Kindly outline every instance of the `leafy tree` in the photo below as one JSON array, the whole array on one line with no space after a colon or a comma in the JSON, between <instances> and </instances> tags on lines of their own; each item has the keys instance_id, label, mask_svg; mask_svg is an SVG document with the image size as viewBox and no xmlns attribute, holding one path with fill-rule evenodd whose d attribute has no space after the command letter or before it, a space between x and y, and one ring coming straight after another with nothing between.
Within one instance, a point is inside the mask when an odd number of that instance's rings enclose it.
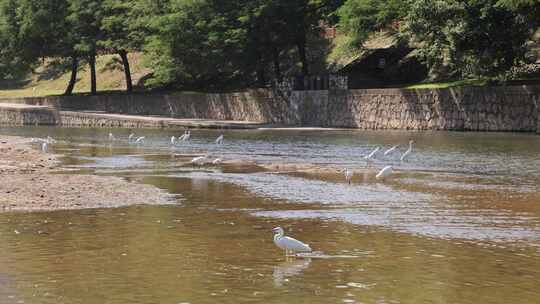
<instances>
[{"instance_id":1,"label":"leafy tree","mask_svg":"<svg viewBox=\"0 0 540 304\"><path fill-rule=\"evenodd\" d=\"M127 56L129 52L141 50L146 36L150 33L146 25L152 15L150 12L158 10L164 1L132 0L104 0L103 5L103 17L101 25L101 29L103 33L103 40L99 41L99 45L103 47L106 52L113 53L117 53L121 58L126 81L126 91L131 92L133 87L132 82L129 62Z\"/></svg>"},{"instance_id":2,"label":"leafy tree","mask_svg":"<svg viewBox=\"0 0 540 304\"><path fill-rule=\"evenodd\" d=\"M19 25L18 17L16 13L18 8L18 1L14 0L0 0L0 45L2 46L0 49L0 79L9 79L16 78L28 71L29 67L28 63L24 59L19 52L20 46L20 41L18 38Z\"/></svg>"},{"instance_id":3,"label":"leafy tree","mask_svg":"<svg viewBox=\"0 0 540 304\"><path fill-rule=\"evenodd\" d=\"M74 47L75 51L85 57L89 63L91 76L91 94L97 94L96 77L96 70L95 66L96 60L96 56L99 50L98 42L103 39L103 33L101 30L101 26L103 15L103 0L68 0L69 4L69 14L67 18L71 26L76 43Z\"/></svg>"},{"instance_id":4,"label":"leafy tree","mask_svg":"<svg viewBox=\"0 0 540 304\"><path fill-rule=\"evenodd\" d=\"M524 16L497 5L497 0L469 0L465 1L451 0L444 1L418 0L413 3L407 18L409 24L408 31L411 38L419 43L421 47L421 55L431 67L438 68L445 65L456 77L481 76L496 76L506 71L511 67L523 60L526 49L526 42L531 34L530 20Z\"/></svg>"},{"instance_id":5,"label":"leafy tree","mask_svg":"<svg viewBox=\"0 0 540 304\"><path fill-rule=\"evenodd\" d=\"M178 80L185 86L195 87L200 86L209 87L226 83L239 77L238 62L240 62L243 49L243 30L235 25L239 23L234 12L239 8L237 1L226 4L209 1L172 0L168 10L162 15L155 18L152 24L155 34L150 36L144 48L147 61L154 70L153 85L164 85L173 83Z\"/></svg>"},{"instance_id":6,"label":"leafy tree","mask_svg":"<svg viewBox=\"0 0 540 304\"><path fill-rule=\"evenodd\" d=\"M0 34L3 47L0 52L1 62L7 62L11 67L12 75L23 76L38 59L73 57L74 72L76 77L77 59L74 50L74 45L69 25L66 19L68 4L66 0L49 0L45 1L35 0L22 0L18 1L4 0L0 14L1 25ZM66 90L67 95L71 93L75 82L75 77Z\"/></svg>"}]
</instances>

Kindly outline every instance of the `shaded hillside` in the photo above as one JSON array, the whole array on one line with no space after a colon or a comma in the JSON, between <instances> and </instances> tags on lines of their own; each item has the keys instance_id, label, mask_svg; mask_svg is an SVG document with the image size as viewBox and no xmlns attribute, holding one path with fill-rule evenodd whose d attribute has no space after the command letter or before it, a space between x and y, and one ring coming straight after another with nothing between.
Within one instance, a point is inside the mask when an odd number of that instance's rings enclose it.
<instances>
[{"instance_id":1,"label":"shaded hillside","mask_svg":"<svg viewBox=\"0 0 540 304\"><path fill-rule=\"evenodd\" d=\"M59 95L64 93L70 77L69 67L65 63L50 61L45 61L42 65L35 69L34 73L30 74L27 78L15 81L0 81L0 97L21 97L30 96ZM104 55L97 57L96 61L97 79L97 85L98 91L120 91L125 90L125 81L123 69L120 59L117 55ZM90 91L90 73L88 64L86 62L81 64L78 71L76 85L74 89L74 93L86 93ZM135 86L142 77L149 74L150 70L144 68L141 63L141 58L140 54L135 53L128 55L132 74L133 82Z\"/></svg>"}]
</instances>

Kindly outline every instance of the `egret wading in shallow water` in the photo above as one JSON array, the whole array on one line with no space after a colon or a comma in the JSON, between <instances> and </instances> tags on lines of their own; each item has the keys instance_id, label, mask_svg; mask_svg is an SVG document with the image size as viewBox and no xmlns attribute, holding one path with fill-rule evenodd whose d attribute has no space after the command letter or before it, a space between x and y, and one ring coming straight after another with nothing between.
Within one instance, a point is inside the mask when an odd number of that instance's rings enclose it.
<instances>
[{"instance_id":1,"label":"egret wading in shallow water","mask_svg":"<svg viewBox=\"0 0 540 304\"><path fill-rule=\"evenodd\" d=\"M177 140L178 142L186 140L185 139L185 137L187 133L185 131L183 135L182 133L181 137L180 135Z\"/></svg>"},{"instance_id":2,"label":"egret wading in shallow water","mask_svg":"<svg viewBox=\"0 0 540 304\"><path fill-rule=\"evenodd\" d=\"M185 132L183 136L182 141L189 141L191 138L191 133L189 130Z\"/></svg>"},{"instance_id":3,"label":"egret wading in shallow water","mask_svg":"<svg viewBox=\"0 0 540 304\"><path fill-rule=\"evenodd\" d=\"M206 156L198 156L200 157L193 158L190 163L201 166L208 162L208 157Z\"/></svg>"},{"instance_id":4,"label":"egret wading in shallow water","mask_svg":"<svg viewBox=\"0 0 540 304\"><path fill-rule=\"evenodd\" d=\"M137 144L144 144L145 137L144 136L140 136L142 137L137 138L135 142Z\"/></svg>"},{"instance_id":5,"label":"egret wading in shallow water","mask_svg":"<svg viewBox=\"0 0 540 304\"><path fill-rule=\"evenodd\" d=\"M351 184L352 179L353 175L353 171L352 171L347 168L344 170L343 170L345 178L345 180L349 183L347 184Z\"/></svg>"},{"instance_id":6,"label":"egret wading in shallow water","mask_svg":"<svg viewBox=\"0 0 540 304\"><path fill-rule=\"evenodd\" d=\"M381 148L380 147L376 147L371 153L363 157L366 161L366 165L368 165L372 162L374 158Z\"/></svg>"},{"instance_id":7,"label":"egret wading in shallow water","mask_svg":"<svg viewBox=\"0 0 540 304\"><path fill-rule=\"evenodd\" d=\"M391 166L386 166L376 175L376 179L379 180L379 179L383 179L389 176L393 173L393 167Z\"/></svg>"},{"instance_id":8,"label":"egret wading in shallow water","mask_svg":"<svg viewBox=\"0 0 540 304\"><path fill-rule=\"evenodd\" d=\"M412 153L413 145L414 141L412 140L410 140L409 143L409 147L407 151L401 156L400 161L405 161L408 156Z\"/></svg>"},{"instance_id":9,"label":"egret wading in shallow water","mask_svg":"<svg viewBox=\"0 0 540 304\"><path fill-rule=\"evenodd\" d=\"M386 156L390 154L395 151L396 151L396 150L399 146L400 145L396 145L392 147L384 152L384 156Z\"/></svg>"},{"instance_id":10,"label":"egret wading in shallow water","mask_svg":"<svg viewBox=\"0 0 540 304\"><path fill-rule=\"evenodd\" d=\"M46 153L48 149L48 143L46 142L42 142L41 147L42 152Z\"/></svg>"},{"instance_id":11,"label":"egret wading in shallow water","mask_svg":"<svg viewBox=\"0 0 540 304\"><path fill-rule=\"evenodd\" d=\"M277 246L285 251L285 256L292 255L297 252L311 252L312 250L309 245L290 237L284 236L284 231L281 227L277 227L273 229L274 235L274 242Z\"/></svg>"},{"instance_id":12,"label":"egret wading in shallow water","mask_svg":"<svg viewBox=\"0 0 540 304\"><path fill-rule=\"evenodd\" d=\"M173 145L175 145L176 141L176 137L175 136L171 136L170 140L170 144Z\"/></svg>"},{"instance_id":13,"label":"egret wading in shallow water","mask_svg":"<svg viewBox=\"0 0 540 304\"><path fill-rule=\"evenodd\" d=\"M128 137L128 143L131 143L133 140L135 136L134 132L133 134L132 132Z\"/></svg>"},{"instance_id":14,"label":"egret wading in shallow water","mask_svg":"<svg viewBox=\"0 0 540 304\"><path fill-rule=\"evenodd\" d=\"M216 144L223 144L224 136L222 133L215 141Z\"/></svg>"}]
</instances>

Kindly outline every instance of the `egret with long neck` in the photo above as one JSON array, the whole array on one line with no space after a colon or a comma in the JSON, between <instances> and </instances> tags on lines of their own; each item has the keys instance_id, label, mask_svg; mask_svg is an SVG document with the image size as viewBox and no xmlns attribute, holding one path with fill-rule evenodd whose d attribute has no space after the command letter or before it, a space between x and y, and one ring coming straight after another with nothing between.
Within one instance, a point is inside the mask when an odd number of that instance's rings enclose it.
<instances>
[{"instance_id":1,"label":"egret with long neck","mask_svg":"<svg viewBox=\"0 0 540 304\"><path fill-rule=\"evenodd\" d=\"M285 251L285 256L293 255L297 252L311 252L312 250L309 245L290 237L284 236L284 231L281 227L277 227L273 229L274 235L274 242L277 246Z\"/></svg>"},{"instance_id":2,"label":"egret with long neck","mask_svg":"<svg viewBox=\"0 0 540 304\"><path fill-rule=\"evenodd\" d=\"M409 147L407 151L402 155L400 159L401 161L405 161L408 156L412 153L413 145L414 141L412 140L410 140L409 143Z\"/></svg>"}]
</instances>

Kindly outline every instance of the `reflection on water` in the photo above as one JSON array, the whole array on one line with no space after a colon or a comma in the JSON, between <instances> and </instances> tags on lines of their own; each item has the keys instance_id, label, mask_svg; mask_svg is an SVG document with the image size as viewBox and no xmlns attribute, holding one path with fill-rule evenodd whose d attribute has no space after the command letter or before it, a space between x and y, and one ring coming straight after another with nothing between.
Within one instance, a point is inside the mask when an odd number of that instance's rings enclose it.
<instances>
[{"instance_id":1,"label":"reflection on water","mask_svg":"<svg viewBox=\"0 0 540 304\"><path fill-rule=\"evenodd\" d=\"M289 277L293 277L301 274L303 270L307 269L311 263L311 258L303 258L299 259L293 258L295 259L288 259L284 262L283 262L278 265L274 266L274 270L273 274L274 284L275 287L282 287L286 281L289 281Z\"/></svg>"},{"instance_id":2,"label":"reflection on water","mask_svg":"<svg viewBox=\"0 0 540 304\"><path fill-rule=\"evenodd\" d=\"M540 295L540 140L538 136L522 134L367 132L348 131L336 132L226 131L224 145L213 145L219 131L192 131L193 141L170 149L169 138L175 132L159 130L136 130L148 139L143 147L126 143L130 130L113 131L120 140L111 145L107 140L110 130L86 129L20 128L0 131L29 136L52 135L60 141L51 147L52 151L66 154L65 164L71 168L103 174L123 176L131 180L156 185L174 194L182 194L182 204L171 206L151 206L23 214L0 214L0 303L273 303L537 303ZM330 174L277 174L246 166L224 171L220 166L194 167L189 163L191 157L208 153L230 160L248 160L260 163L288 161L364 169L365 165L360 156L375 147L407 142L409 137L418 142L410 161L401 163L395 158L380 158L375 163L375 168L394 163L398 172L386 182L376 182L374 168L355 178L350 186L341 177ZM286 259L273 243L271 228L281 225L288 232L335 259Z\"/></svg>"}]
</instances>

